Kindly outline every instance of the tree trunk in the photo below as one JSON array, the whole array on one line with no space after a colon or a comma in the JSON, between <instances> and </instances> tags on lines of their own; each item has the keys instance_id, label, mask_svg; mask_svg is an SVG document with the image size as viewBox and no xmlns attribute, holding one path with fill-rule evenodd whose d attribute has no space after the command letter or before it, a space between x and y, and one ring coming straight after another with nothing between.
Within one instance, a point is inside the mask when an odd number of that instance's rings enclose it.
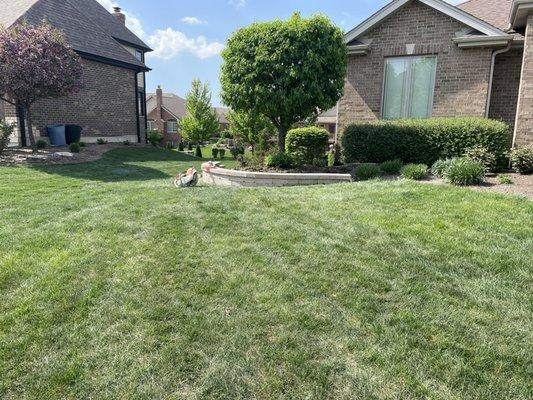
<instances>
[{"instance_id":1,"label":"tree trunk","mask_svg":"<svg viewBox=\"0 0 533 400\"><path fill-rule=\"evenodd\" d=\"M287 150L285 148L286 144L286 141L287 129L283 127L278 127L278 147L280 152L283 153Z\"/></svg>"},{"instance_id":2,"label":"tree trunk","mask_svg":"<svg viewBox=\"0 0 533 400\"><path fill-rule=\"evenodd\" d=\"M25 106L27 124L28 134L30 142L31 147L33 151L33 153L37 153L37 148L35 138L33 132L32 120L30 107L28 105L26 108ZM25 135L25 132L22 132L22 135Z\"/></svg>"}]
</instances>

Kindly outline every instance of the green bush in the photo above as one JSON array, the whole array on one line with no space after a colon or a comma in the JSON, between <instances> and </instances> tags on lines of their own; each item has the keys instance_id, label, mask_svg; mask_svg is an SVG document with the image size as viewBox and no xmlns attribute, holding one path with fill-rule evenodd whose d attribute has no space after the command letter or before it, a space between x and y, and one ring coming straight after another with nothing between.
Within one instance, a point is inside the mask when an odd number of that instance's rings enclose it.
<instances>
[{"instance_id":1,"label":"green bush","mask_svg":"<svg viewBox=\"0 0 533 400\"><path fill-rule=\"evenodd\" d=\"M187 144L187 149L188 151L192 151L193 149L192 144L193 143L189 142Z\"/></svg>"},{"instance_id":2,"label":"green bush","mask_svg":"<svg viewBox=\"0 0 533 400\"><path fill-rule=\"evenodd\" d=\"M501 174L503 175L499 175L499 180L500 184L505 185L510 185L514 184L514 183L510 175L506 174Z\"/></svg>"},{"instance_id":3,"label":"green bush","mask_svg":"<svg viewBox=\"0 0 533 400\"><path fill-rule=\"evenodd\" d=\"M217 159L219 153L219 149L215 147L213 147L212 150L212 155L213 159Z\"/></svg>"},{"instance_id":4,"label":"green bush","mask_svg":"<svg viewBox=\"0 0 533 400\"><path fill-rule=\"evenodd\" d=\"M445 172L449 167L452 161L452 159L447 159L445 160L439 160L434 163L431 170L432 175L442 178L443 177Z\"/></svg>"},{"instance_id":5,"label":"green bush","mask_svg":"<svg viewBox=\"0 0 533 400\"><path fill-rule=\"evenodd\" d=\"M335 160L336 158L335 151L336 150L332 149L328 152L328 167L332 167L335 166Z\"/></svg>"},{"instance_id":6,"label":"green bush","mask_svg":"<svg viewBox=\"0 0 533 400\"><path fill-rule=\"evenodd\" d=\"M46 149L48 146L48 144L46 140L42 139L38 139L36 142L36 148L42 150L42 149Z\"/></svg>"},{"instance_id":7,"label":"green bush","mask_svg":"<svg viewBox=\"0 0 533 400\"><path fill-rule=\"evenodd\" d=\"M131 144L132 143L128 140L124 140L126 141L123 141L123 145L126 146L130 146Z\"/></svg>"},{"instance_id":8,"label":"green bush","mask_svg":"<svg viewBox=\"0 0 533 400\"><path fill-rule=\"evenodd\" d=\"M503 122L479 118L433 118L429 119L417 119L390 121L381 121L370 123L360 123L348 126L345 130L342 138L343 156L346 163L360 162L375 162L379 163L389 160L400 159L405 163L423 163L431 166L436 160L464 156L467 150L477 146L482 146L496 158L495 164L499 167L505 166L509 145L509 127Z\"/></svg>"},{"instance_id":9,"label":"green bush","mask_svg":"<svg viewBox=\"0 0 533 400\"><path fill-rule=\"evenodd\" d=\"M178 151L183 152L184 150L184 144L182 140L181 139L178 145Z\"/></svg>"},{"instance_id":10,"label":"green bush","mask_svg":"<svg viewBox=\"0 0 533 400\"><path fill-rule=\"evenodd\" d=\"M157 130L149 130L147 134L147 138L149 143L153 145L155 147L159 145L163 140L164 137L162 133Z\"/></svg>"},{"instance_id":11,"label":"green bush","mask_svg":"<svg viewBox=\"0 0 533 400\"><path fill-rule=\"evenodd\" d=\"M15 125L13 124L9 124L4 121L0 119L0 154L2 154L3 150L8 146L10 139L10 137L14 131L15 127Z\"/></svg>"},{"instance_id":12,"label":"green bush","mask_svg":"<svg viewBox=\"0 0 533 400\"><path fill-rule=\"evenodd\" d=\"M272 168L278 168L287 169L293 167L293 159L291 155L287 153L277 153L269 155L265 158L265 166Z\"/></svg>"},{"instance_id":13,"label":"green bush","mask_svg":"<svg viewBox=\"0 0 533 400\"><path fill-rule=\"evenodd\" d=\"M511 162L514 170L519 173L524 174L529 174L533 173L533 146L526 146L513 149L511 153Z\"/></svg>"},{"instance_id":14,"label":"green bush","mask_svg":"<svg viewBox=\"0 0 533 400\"><path fill-rule=\"evenodd\" d=\"M195 149L195 156L199 158L203 158L202 151L200 145L197 145Z\"/></svg>"},{"instance_id":15,"label":"green bush","mask_svg":"<svg viewBox=\"0 0 533 400\"><path fill-rule=\"evenodd\" d=\"M475 161L479 162L483 164L487 172L496 170L498 166L497 167L496 160L496 156L486 148L482 146L476 146L469 149L467 149L464 155L465 156Z\"/></svg>"},{"instance_id":16,"label":"green bush","mask_svg":"<svg viewBox=\"0 0 533 400\"><path fill-rule=\"evenodd\" d=\"M98 138L96 142L99 145L104 145L108 143L107 140L106 140L102 138Z\"/></svg>"},{"instance_id":17,"label":"green bush","mask_svg":"<svg viewBox=\"0 0 533 400\"><path fill-rule=\"evenodd\" d=\"M84 142L79 142L80 147L83 147L81 148L87 147L87 144Z\"/></svg>"},{"instance_id":18,"label":"green bush","mask_svg":"<svg viewBox=\"0 0 533 400\"><path fill-rule=\"evenodd\" d=\"M380 166L381 171L385 174L390 175L398 175L401 171L403 164L401 160L397 159L389 161L387 161L383 162Z\"/></svg>"},{"instance_id":19,"label":"green bush","mask_svg":"<svg viewBox=\"0 0 533 400\"><path fill-rule=\"evenodd\" d=\"M79 143L72 143L69 145L69 149L71 153L80 153L81 149L81 145L80 147Z\"/></svg>"},{"instance_id":20,"label":"green bush","mask_svg":"<svg viewBox=\"0 0 533 400\"><path fill-rule=\"evenodd\" d=\"M219 150L219 154L221 159L223 159L224 158L226 153L226 149L222 148L220 149Z\"/></svg>"},{"instance_id":21,"label":"green bush","mask_svg":"<svg viewBox=\"0 0 533 400\"><path fill-rule=\"evenodd\" d=\"M415 180L420 180L425 179L428 175L428 169L427 165L423 164L409 164L404 166L401 170L401 175L405 178Z\"/></svg>"},{"instance_id":22,"label":"green bush","mask_svg":"<svg viewBox=\"0 0 533 400\"><path fill-rule=\"evenodd\" d=\"M329 133L324 129L316 127L308 127L306 128L299 128L289 131L286 138L286 151L290 153L295 163L299 165L313 165L314 160L324 158L329 139Z\"/></svg>"},{"instance_id":23,"label":"green bush","mask_svg":"<svg viewBox=\"0 0 533 400\"><path fill-rule=\"evenodd\" d=\"M452 159L443 174L444 179L449 183L456 185L464 186L482 183L484 177L486 172L483 164L466 157Z\"/></svg>"},{"instance_id":24,"label":"green bush","mask_svg":"<svg viewBox=\"0 0 533 400\"><path fill-rule=\"evenodd\" d=\"M369 179L374 179L380 176L381 172L379 166L372 164L365 164L358 167L354 170L353 174L357 180L362 181L371 180Z\"/></svg>"},{"instance_id":25,"label":"green bush","mask_svg":"<svg viewBox=\"0 0 533 400\"><path fill-rule=\"evenodd\" d=\"M245 154L245 150L244 147L240 146L241 147L233 147L230 149L230 153L231 153L234 159L236 159L240 156Z\"/></svg>"}]
</instances>

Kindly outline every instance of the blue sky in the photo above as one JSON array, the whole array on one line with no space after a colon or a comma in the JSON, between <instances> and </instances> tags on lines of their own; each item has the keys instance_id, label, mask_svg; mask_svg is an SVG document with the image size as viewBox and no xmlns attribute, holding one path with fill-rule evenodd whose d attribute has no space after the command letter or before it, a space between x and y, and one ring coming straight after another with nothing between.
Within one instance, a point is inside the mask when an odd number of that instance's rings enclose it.
<instances>
[{"instance_id":1,"label":"blue sky","mask_svg":"<svg viewBox=\"0 0 533 400\"><path fill-rule=\"evenodd\" d=\"M286 19L297 11L306 17L318 13L324 13L343 29L349 30L387 3L387 0L199 0L192 1L173 0L97 0L109 9L115 5L121 6L127 14L128 26L145 40L156 51L148 57L147 64L154 70L148 74L148 90L153 91L157 85L161 84L164 90L184 96L194 78L210 82L214 94L213 101L214 105L220 105L219 92L219 75L221 63L220 52L229 36L237 29L256 21L265 21L279 18ZM461 1L450 0L453 4Z\"/></svg>"}]
</instances>

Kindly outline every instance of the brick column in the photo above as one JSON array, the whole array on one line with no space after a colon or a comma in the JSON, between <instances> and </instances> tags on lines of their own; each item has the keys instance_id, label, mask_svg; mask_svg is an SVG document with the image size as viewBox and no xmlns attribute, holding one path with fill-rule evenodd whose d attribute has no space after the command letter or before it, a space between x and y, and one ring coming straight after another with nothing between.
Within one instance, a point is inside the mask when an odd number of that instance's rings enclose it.
<instances>
[{"instance_id":1,"label":"brick column","mask_svg":"<svg viewBox=\"0 0 533 400\"><path fill-rule=\"evenodd\" d=\"M533 15L529 15L527 21L522 69L517 111L516 123L513 142L514 146L521 146L533 144Z\"/></svg>"}]
</instances>

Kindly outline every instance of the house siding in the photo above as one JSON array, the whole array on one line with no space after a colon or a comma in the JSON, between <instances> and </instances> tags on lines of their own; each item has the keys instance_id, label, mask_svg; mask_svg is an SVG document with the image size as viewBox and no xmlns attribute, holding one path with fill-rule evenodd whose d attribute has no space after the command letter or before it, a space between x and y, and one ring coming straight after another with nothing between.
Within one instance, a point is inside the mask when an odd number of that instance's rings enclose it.
<instances>
[{"instance_id":1,"label":"house siding","mask_svg":"<svg viewBox=\"0 0 533 400\"><path fill-rule=\"evenodd\" d=\"M345 94L339 104L339 132L342 132L347 125L356 121L371 121L381 118L381 111L385 58L397 56L418 55L437 55L437 68L433 110L432 114L436 117L453 116L485 116L492 53L491 49L475 49L461 50L452 41L456 33L467 27L463 24L430 7L418 2L412 2L402 8L364 35L364 39L372 40L370 54L362 56L350 56L348 62L348 71L345 86Z\"/></svg>"},{"instance_id":2,"label":"house siding","mask_svg":"<svg viewBox=\"0 0 533 400\"><path fill-rule=\"evenodd\" d=\"M33 125L37 136L46 136L46 126L50 124L75 124L83 127L83 140L91 142L101 137L111 141L128 140L136 142L138 140L135 87L135 71L128 69L83 59L82 61L84 68L84 88L78 93L58 98L40 100L32 108ZM145 125L142 117L140 122L141 128Z\"/></svg>"},{"instance_id":3,"label":"house siding","mask_svg":"<svg viewBox=\"0 0 533 400\"><path fill-rule=\"evenodd\" d=\"M533 60L533 15L528 15L525 38L524 57L521 73L521 82L518 99L516 127L514 134L514 144L517 146L533 145Z\"/></svg>"},{"instance_id":4,"label":"house siding","mask_svg":"<svg viewBox=\"0 0 533 400\"><path fill-rule=\"evenodd\" d=\"M494 71L492 93L489 114L490 118L502 120L510 125L512 133L514 129L520 83L523 54L523 49L514 49L508 52L498 55L496 59Z\"/></svg>"}]
</instances>

